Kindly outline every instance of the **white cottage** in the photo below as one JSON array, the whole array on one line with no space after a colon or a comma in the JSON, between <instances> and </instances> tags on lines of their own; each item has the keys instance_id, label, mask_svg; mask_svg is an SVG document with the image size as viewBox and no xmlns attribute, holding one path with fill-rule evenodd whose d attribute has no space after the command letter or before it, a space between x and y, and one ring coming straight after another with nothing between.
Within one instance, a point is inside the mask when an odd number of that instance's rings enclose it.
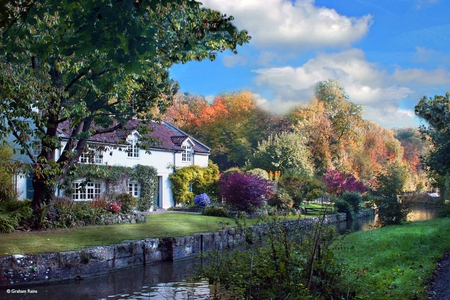
<instances>
[{"instance_id":1,"label":"white cottage","mask_svg":"<svg viewBox=\"0 0 450 300\"><path fill-rule=\"evenodd\" d=\"M132 167L136 165L152 166L157 170L158 178L158 195L153 208L162 208L166 209L175 205L171 189L171 183L168 176L176 169L194 164L203 167L207 167L211 149L191 136L172 125L166 122L152 122L150 135L158 141L146 150L136 147L140 137L139 132L129 129L136 128L138 120L132 120L126 126L126 130L116 130L115 132L96 135L88 141L88 147L94 148L94 155L83 154L79 159L79 163L91 163L100 165ZM64 195L77 201L89 201L101 196L105 191L105 182L101 180L96 180L82 189L74 189L73 195ZM32 186L30 177L17 176L16 183L19 199L32 198ZM128 182L128 192L134 196L139 197L140 188L138 182ZM69 136L67 128L62 127L58 130L62 139L62 149L65 145ZM75 181L75 185L82 182L84 178L80 178L79 182ZM58 195L62 195L64 191L58 190Z\"/></svg>"}]
</instances>

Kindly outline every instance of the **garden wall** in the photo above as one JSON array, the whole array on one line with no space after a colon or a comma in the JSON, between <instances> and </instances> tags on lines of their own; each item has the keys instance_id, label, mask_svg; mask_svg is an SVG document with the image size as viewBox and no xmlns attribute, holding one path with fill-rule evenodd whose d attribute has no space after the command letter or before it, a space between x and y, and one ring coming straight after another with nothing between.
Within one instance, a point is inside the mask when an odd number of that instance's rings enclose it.
<instances>
[{"instance_id":1,"label":"garden wall","mask_svg":"<svg viewBox=\"0 0 450 300\"><path fill-rule=\"evenodd\" d=\"M8 287L33 283L34 284L56 281L79 279L88 276L99 275L124 268L140 266L159 261L171 261L193 257L205 251L215 249L219 250L232 248L243 243L246 238L244 232L235 228L231 228L209 233L200 233L189 236L161 239L153 238L137 241L125 241L121 244L95 247L76 251L68 251L56 253L49 253L30 255L16 255L0 256L0 287ZM311 218L289 221L285 221L286 228L294 230L309 228L313 223L318 222L318 218ZM345 214L326 216L325 224L334 224L346 220ZM264 225L250 226L252 234L262 234L266 229Z\"/></svg>"}]
</instances>

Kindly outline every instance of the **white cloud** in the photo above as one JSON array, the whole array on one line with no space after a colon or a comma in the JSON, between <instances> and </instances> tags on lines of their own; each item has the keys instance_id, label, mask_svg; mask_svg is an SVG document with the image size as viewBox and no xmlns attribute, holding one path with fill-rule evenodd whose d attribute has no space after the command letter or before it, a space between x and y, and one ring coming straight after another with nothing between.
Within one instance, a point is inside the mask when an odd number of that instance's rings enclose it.
<instances>
[{"instance_id":1,"label":"white cloud","mask_svg":"<svg viewBox=\"0 0 450 300\"><path fill-rule=\"evenodd\" d=\"M346 47L365 36L369 29L373 19L369 14L359 18L340 15L336 10L324 7L317 7L314 0L298 0L293 3L286 0L243 0L203 0L204 6L215 9L235 17L234 23L241 29L246 29L252 37L252 44L259 48L266 47L273 47L286 50L286 47L297 50L324 47Z\"/></svg>"},{"instance_id":2,"label":"white cloud","mask_svg":"<svg viewBox=\"0 0 450 300\"><path fill-rule=\"evenodd\" d=\"M424 86L425 85L446 85L450 84L450 74L447 70L442 68L434 70L414 69L396 69L392 77L396 82L405 83Z\"/></svg>"},{"instance_id":3,"label":"white cloud","mask_svg":"<svg viewBox=\"0 0 450 300\"><path fill-rule=\"evenodd\" d=\"M403 124L415 124L413 111L399 109L399 102L413 94L412 89L396 79L396 75L391 75L379 69L378 65L367 61L363 52L357 48L337 53L323 53L308 61L300 67L289 66L276 68L270 68L254 70L257 74L255 81L259 87L263 87L272 91L274 96L272 101L263 103L266 109L280 113L284 113L294 106L310 101L314 91L314 87L317 82L332 79L336 80L342 85L349 96L351 101L365 106L365 116L382 125L391 126L397 121L401 120ZM386 116L396 116L387 120ZM426 70L421 74L425 76Z\"/></svg>"}]
</instances>

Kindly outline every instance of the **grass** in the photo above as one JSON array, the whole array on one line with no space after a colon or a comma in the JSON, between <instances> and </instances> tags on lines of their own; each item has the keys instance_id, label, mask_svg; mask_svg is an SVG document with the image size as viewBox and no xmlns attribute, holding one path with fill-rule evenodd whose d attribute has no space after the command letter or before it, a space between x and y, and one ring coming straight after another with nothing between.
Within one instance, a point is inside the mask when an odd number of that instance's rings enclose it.
<instances>
[{"instance_id":1,"label":"grass","mask_svg":"<svg viewBox=\"0 0 450 300\"><path fill-rule=\"evenodd\" d=\"M385 227L377 230L356 232L342 238L334 244L336 256L343 265L345 272L346 284L355 292L359 299L426 299L425 287L430 279L438 261L450 248L450 218L416 222L410 222L403 225Z\"/></svg>"},{"instance_id":2,"label":"grass","mask_svg":"<svg viewBox=\"0 0 450 300\"><path fill-rule=\"evenodd\" d=\"M229 218L206 216L194 214L176 213L169 213L165 214L149 215L147 223L100 226L91 226L67 229L56 229L43 231L21 232L16 232L8 234L0 234L0 255L19 254L30 254L76 250L89 247L103 245L108 245L120 243L126 240L138 240L150 238L175 237L189 235L199 232L203 232L216 231L225 227L228 228L235 225L234 220Z\"/></svg>"}]
</instances>

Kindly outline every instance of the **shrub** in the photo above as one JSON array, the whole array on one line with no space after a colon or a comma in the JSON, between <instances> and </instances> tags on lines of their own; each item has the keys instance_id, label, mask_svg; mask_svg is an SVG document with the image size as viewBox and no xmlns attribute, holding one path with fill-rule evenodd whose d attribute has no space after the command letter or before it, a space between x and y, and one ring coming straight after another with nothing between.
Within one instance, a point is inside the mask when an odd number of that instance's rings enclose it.
<instances>
[{"instance_id":1,"label":"shrub","mask_svg":"<svg viewBox=\"0 0 450 300\"><path fill-rule=\"evenodd\" d=\"M252 174L263 179L269 180L269 173L266 171L260 168L255 168L248 171L247 172Z\"/></svg>"},{"instance_id":2,"label":"shrub","mask_svg":"<svg viewBox=\"0 0 450 300\"><path fill-rule=\"evenodd\" d=\"M225 217L229 217L230 215L230 214L229 210L223 207L215 206L208 206L204 208L202 212L203 215L212 216Z\"/></svg>"},{"instance_id":3,"label":"shrub","mask_svg":"<svg viewBox=\"0 0 450 300\"><path fill-rule=\"evenodd\" d=\"M106 211L108 206L108 205L107 201L105 197L101 197L101 198L94 199L94 200L89 202L89 205L93 208L102 209Z\"/></svg>"},{"instance_id":4,"label":"shrub","mask_svg":"<svg viewBox=\"0 0 450 300\"><path fill-rule=\"evenodd\" d=\"M346 213L348 219L353 219L353 212L352 207L347 201L337 198L334 201L334 205L337 212L342 213Z\"/></svg>"},{"instance_id":5,"label":"shrub","mask_svg":"<svg viewBox=\"0 0 450 300\"><path fill-rule=\"evenodd\" d=\"M209 263L197 267L196 276L208 279L211 289L211 295L213 299L280 299L345 299L349 299L345 289L339 284L343 278L343 273L330 246L336 234L336 229L332 226L319 228L313 225L312 230L289 229L276 217L264 217L264 224L265 230L258 234L252 234L252 230L244 223L238 227L240 232L244 232L248 243L238 251L222 251L216 250L207 252L205 256ZM298 235L302 237L301 241L297 240Z\"/></svg>"},{"instance_id":6,"label":"shrub","mask_svg":"<svg viewBox=\"0 0 450 300\"><path fill-rule=\"evenodd\" d=\"M113 202L109 204L108 211L112 212L113 213L120 213L121 211L121 204L117 202Z\"/></svg>"},{"instance_id":7,"label":"shrub","mask_svg":"<svg viewBox=\"0 0 450 300\"><path fill-rule=\"evenodd\" d=\"M95 201L83 202L74 202L68 198L60 197L55 201L54 206L56 213L56 218L49 223L49 227L66 228L80 226L97 225L102 215L106 213L107 211L104 205L106 205L106 201L101 199Z\"/></svg>"},{"instance_id":8,"label":"shrub","mask_svg":"<svg viewBox=\"0 0 450 300\"><path fill-rule=\"evenodd\" d=\"M118 194L113 197L115 200L115 202L119 203L121 208L121 212L125 213L129 213L133 211L137 204L137 199L135 198L131 195L127 193L121 193L123 194Z\"/></svg>"},{"instance_id":9,"label":"shrub","mask_svg":"<svg viewBox=\"0 0 450 300\"><path fill-rule=\"evenodd\" d=\"M394 225L400 224L405 221L410 210L407 206L399 202L396 197L380 197L375 199L375 204L377 205L379 225L381 226Z\"/></svg>"},{"instance_id":10,"label":"shrub","mask_svg":"<svg viewBox=\"0 0 450 300\"><path fill-rule=\"evenodd\" d=\"M6 233L14 231L16 227L28 224L28 220L32 217L33 211L31 207L31 201L28 200L24 201L19 201L15 200L13 201L0 201L0 233Z\"/></svg>"},{"instance_id":11,"label":"shrub","mask_svg":"<svg viewBox=\"0 0 450 300\"><path fill-rule=\"evenodd\" d=\"M288 210L293 207L294 202L290 195L285 190L280 188L268 202L269 205L281 210Z\"/></svg>"},{"instance_id":12,"label":"shrub","mask_svg":"<svg viewBox=\"0 0 450 300\"><path fill-rule=\"evenodd\" d=\"M445 207L440 210L438 214L438 217L441 218L446 218L450 217L450 205L445 205Z\"/></svg>"},{"instance_id":13,"label":"shrub","mask_svg":"<svg viewBox=\"0 0 450 300\"><path fill-rule=\"evenodd\" d=\"M282 176L278 182L279 187L284 189L290 195L294 202L294 206L299 207L304 199L311 201L318 198L322 195L325 190L325 184L313 177L303 175L293 174L287 174Z\"/></svg>"},{"instance_id":14,"label":"shrub","mask_svg":"<svg viewBox=\"0 0 450 300\"><path fill-rule=\"evenodd\" d=\"M362 193L366 191L366 187L364 186L363 182L357 180L352 174L342 173L337 170L327 169L325 177L324 175L323 182L326 184L328 193L339 196L343 194L345 191L352 192L360 192Z\"/></svg>"},{"instance_id":15,"label":"shrub","mask_svg":"<svg viewBox=\"0 0 450 300\"><path fill-rule=\"evenodd\" d=\"M197 195L194 199L194 204L200 208L205 208L205 207L210 205L211 201L210 202L210 197L205 193L201 193L203 194Z\"/></svg>"},{"instance_id":16,"label":"shrub","mask_svg":"<svg viewBox=\"0 0 450 300\"><path fill-rule=\"evenodd\" d=\"M351 206L354 212L357 213L360 211L360 205L362 202L362 196L360 193L354 192L346 192L342 195L342 199L349 203Z\"/></svg>"},{"instance_id":17,"label":"shrub","mask_svg":"<svg viewBox=\"0 0 450 300\"><path fill-rule=\"evenodd\" d=\"M274 184L272 182L255 176L249 173L245 174L238 172L233 172L220 179L220 194L227 204L238 210L250 212L262 207L266 202L266 201L272 197L273 192L272 188Z\"/></svg>"}]
</instances>

